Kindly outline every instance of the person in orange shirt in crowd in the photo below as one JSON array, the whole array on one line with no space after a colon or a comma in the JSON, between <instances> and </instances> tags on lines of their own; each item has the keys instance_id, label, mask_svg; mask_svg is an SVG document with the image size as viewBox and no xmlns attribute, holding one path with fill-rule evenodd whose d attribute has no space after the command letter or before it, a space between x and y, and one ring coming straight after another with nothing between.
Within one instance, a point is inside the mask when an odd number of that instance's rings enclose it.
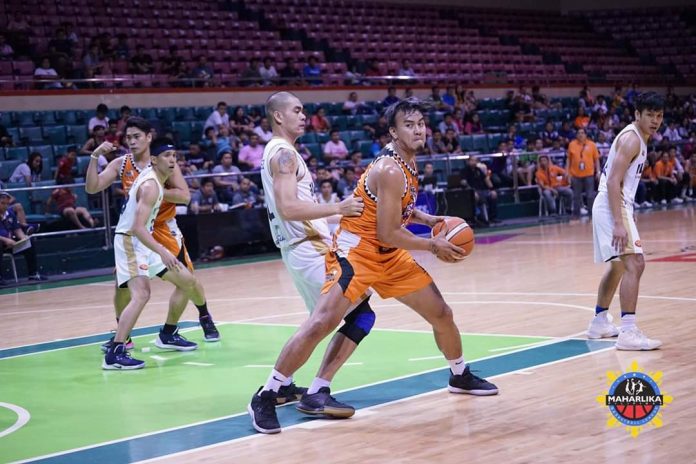
<instances>
[{"instance_id":1,"label":"person in orange shirt in crowd","mask_svg":"<svg viewBox=\"0 0 696 464\"><path fill-rule=\"evenodd\" d=\"M663 151L659 160L655 163L654 174L658 181L657 197L662 205L666 205L668 202L681 203L682 201L677 197L678 191L678 180L675 174L674 164L670 161L668 151Z\"/></svg>"},{"instance_id":2,"label":"person in orange shirt in crowd","mask_svg":"<svg viewBox=\"0 0 696 464\"><path fill-rule=\"evenodd\" d=\"M538 158L538 167L536 171L536 181L550 214L555 215L557 211L556 204L556 198L560 197L565 199L565 205L570 205L572 200L573 193L568 184L566 171L562 168L553 164L547 155L540 155ZM566 211L561 211L562 215Z\"/></svg>"},{"instance_id":3,"label":"person in orange shirt in crowd","mask_svg":"<svg viewBox=\"0 0 696 464\"><path fill-rule=\"evenodd\" d=\"M579 105L577 116L574 121L574 126L578 129L584 129L588 126L590 121L590 117L586 113L585 108Z\"/></svg>"},{"instance_id":4,"label":"person in orange shirt in crowd","mask_svg":"<svg viewBox=\"0 0 696 464\"><path fill-rule=\"evenodd\" d=\"M655 162L655 152L652 152L647 155L647 160L642 172L640 181L636 192L635 203L636 207L648 208L653 206L657 194L658 182L656 177L654 168Z\"/></svg>"},{"instance_id":5,"label":"person in orange shirt in crowd","mask_svg":"<svg viewBox=\"0 0 696 464\"><path fill-rule=\"evenodd\" d=\"M568 146L566 167L567 166L574 198L573 205L573 217L580 217L583 191L587 196L587 210L591 212L596 191L595 188L595 178L598 182L600 173L599 152L594 142L589 139L584 129L580 128L576 134L576 138L570 142Z\"/></svg>"}]
</instances>

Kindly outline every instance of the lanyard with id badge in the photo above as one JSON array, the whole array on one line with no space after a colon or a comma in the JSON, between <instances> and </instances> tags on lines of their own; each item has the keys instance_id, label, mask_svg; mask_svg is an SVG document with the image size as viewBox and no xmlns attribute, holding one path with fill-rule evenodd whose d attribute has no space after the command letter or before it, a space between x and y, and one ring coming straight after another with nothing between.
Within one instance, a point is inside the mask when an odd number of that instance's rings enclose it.
<instances>
[{"instance_id":1,"label":"lanyard with id badge","mask_svg":"<svg viewBox=\"0 0 696 464\"><path fill-rule=\"evenodd\" d=\"M579 169L580 171L584 171L585 169L585 163L583 159L583 153L586 147L586 144L583 144L580 154Z\"/></svg>"}]
</instances>

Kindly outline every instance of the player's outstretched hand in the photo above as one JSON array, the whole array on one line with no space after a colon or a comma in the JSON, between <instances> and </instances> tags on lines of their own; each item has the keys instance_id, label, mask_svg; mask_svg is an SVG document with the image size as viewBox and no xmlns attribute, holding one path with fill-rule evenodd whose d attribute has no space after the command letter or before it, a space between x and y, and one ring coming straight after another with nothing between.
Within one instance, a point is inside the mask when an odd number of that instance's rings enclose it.
<instances>
[{"instance_id":1,"label":"player's outstretched hand","mask_svg":"<svg viewBox=\"0 0 696 464\"><path fill-rule=\"evenodd\" d=\"M361 216L364 206L362 198L352 195L339 203L339 211L341 215L346 216Z\"/></svg>"},{"instance_id":2,"label":"player's outstretched hand","mask_svg":"<svg viewBox=\"0 0 696 464\"><path fill-rule=\"evenodd\" d=\"M463 249L454 245L445 239L446 231L444 227L443 230L437 235L431 239L431 252L440 259L446 262L453 263L461 260L465 258L465 254Z\"/></svg>"}]
</instances>

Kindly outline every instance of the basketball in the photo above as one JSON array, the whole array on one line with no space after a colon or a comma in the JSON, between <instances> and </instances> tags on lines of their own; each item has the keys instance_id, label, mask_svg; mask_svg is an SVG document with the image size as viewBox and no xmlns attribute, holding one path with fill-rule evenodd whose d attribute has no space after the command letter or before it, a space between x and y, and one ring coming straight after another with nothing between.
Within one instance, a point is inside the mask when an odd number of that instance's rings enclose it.
<instances>
[{"instance_id":1,"label":"basketball","mask_svg":"<svg viewBox=\"0 0 696 464\"><path fill-rule=\"evenodd\" d=\"M433 237L441 233L444 227L446 231L445 234L445 238L451 243L463 249L465 256L469 256L474 249L475 239L473 231L466 221L458 217L447 217L444 221L437 223L432 229L431 233Z\"/></svg>"}]
</instances>

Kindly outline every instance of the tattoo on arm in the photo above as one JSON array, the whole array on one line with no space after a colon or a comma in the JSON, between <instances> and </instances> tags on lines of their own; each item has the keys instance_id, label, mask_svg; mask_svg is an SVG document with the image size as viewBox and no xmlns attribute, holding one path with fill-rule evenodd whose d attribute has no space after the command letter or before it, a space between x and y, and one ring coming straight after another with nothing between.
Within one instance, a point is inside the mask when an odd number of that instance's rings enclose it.
<instances>
[{"instance_id":1,"label":"tattoo on arm","mask_svg":"<svg viewBox=\"0 0 696 464\"><path fill-rule=\"evenodd\" d=\"M283 149L279 151L278 158L278 169L280 174L294 174L296 170L296 159L295 154L290 151L291 150Z\"/></svg>"}]
</instances>

